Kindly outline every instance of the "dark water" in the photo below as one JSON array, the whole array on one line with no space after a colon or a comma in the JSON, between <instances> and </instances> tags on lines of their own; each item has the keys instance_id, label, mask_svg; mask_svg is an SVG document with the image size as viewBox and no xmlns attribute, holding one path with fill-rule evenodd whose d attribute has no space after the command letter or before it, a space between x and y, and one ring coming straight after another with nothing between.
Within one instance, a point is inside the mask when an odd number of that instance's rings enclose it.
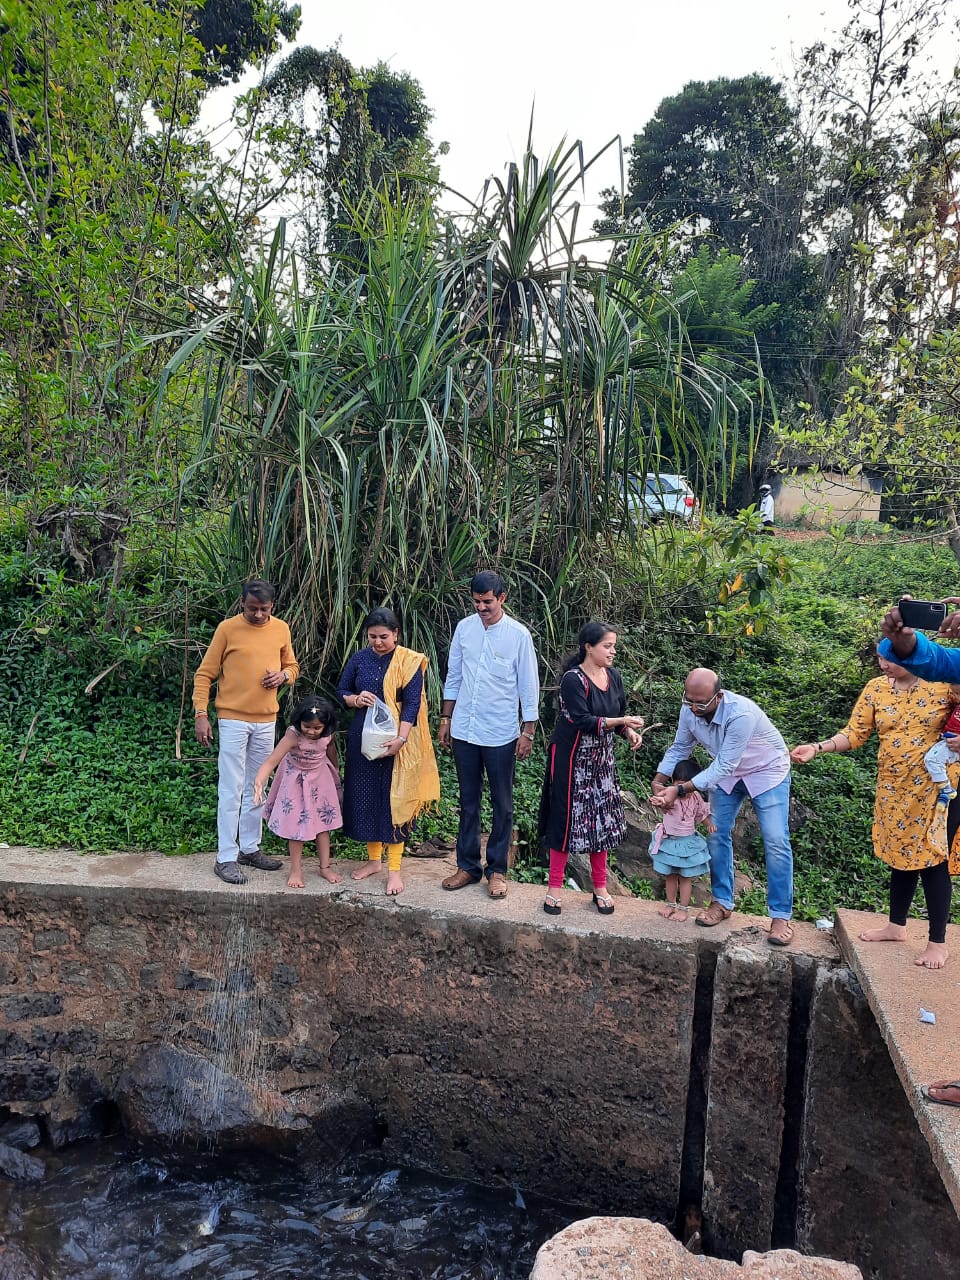
<instances>
[{"instance_id":1,"label":"dark water","mask_svg":"<svg viewBox=\"0 0 960 1280\"><path fill-rule=\"evenodd\" d=\"M388 1169L378 1157L352 1157L332 1170L262 1156L233 1158L183 1157L144 1151L119 1138L44 1156L49 1173L41 1185L0 1184L0 1237L16 1244L38 1263L45 1280L200 1280L321 1280L527 1280L540 1244L578 1215L573 1209L522 1196L510 1187L497 1192L415 1171Z\"/></svg>"}]
</instances>

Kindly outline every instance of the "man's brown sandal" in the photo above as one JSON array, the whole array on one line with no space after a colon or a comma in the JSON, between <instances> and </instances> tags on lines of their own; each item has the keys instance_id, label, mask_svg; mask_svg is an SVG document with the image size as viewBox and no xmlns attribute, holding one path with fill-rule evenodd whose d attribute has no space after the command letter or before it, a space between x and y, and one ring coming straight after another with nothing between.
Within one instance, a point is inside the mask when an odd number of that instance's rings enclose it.
<instances>
[{"instance_id":1,"label":"man's brown sandal","mask_svg":"<svg viewBox=\"0 0 960 1280\"><path fill-rule=\"evenodd\" d=\"M488 896L495 899L501 899L506 897L508 889L507 882L505 878L502 874L494 872L489 876L488 887Z\"/></svg>"},{"instance_id":2,"label":"man's brown sandal","mask_svg":"<svg viewBox=\"0 0 960 1280\"><path fill-rule=\"evenodd\" d=\"M471 884L479 883L476 879L463 869L458 869L454 874L442 880L442 888L446 890L458 890Z\"/></svg>"},{"instance_id":3,"label":"man's brown sandal","mask_svg":"<svg viewBox=\"0 0 960 1280\"><path fill-rule=\"evenodd\" d=\"M781 947L789 946L793 939L794 935L794 931L789 921L779 918L772 922L770 931L768 933L767 940L770 945ZM774 929L780 925L780 929L775 934Z\"/></svg>"},{"instance_id":4,"label":"man's brown sandal","mask_svg":"<svg viewBox=\"0 0 960 1280\"><path fill-rule=\"evenodd\" d=\"M716 901L712 901L696 918L696 924L703 927L713 927L731 918L732 910L726 908Z\"/></svg>"}]
</instances>

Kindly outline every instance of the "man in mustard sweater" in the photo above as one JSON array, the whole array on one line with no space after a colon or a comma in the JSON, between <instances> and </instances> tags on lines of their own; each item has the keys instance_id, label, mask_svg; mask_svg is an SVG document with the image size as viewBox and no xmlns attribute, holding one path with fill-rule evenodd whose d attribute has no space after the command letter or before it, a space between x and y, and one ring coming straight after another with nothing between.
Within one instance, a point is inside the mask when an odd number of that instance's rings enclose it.
<instances>
[{"instance_id":1,"label":"man in mustard sweater","mask_svg":"<svg viewBox=\"0 0 960 1280\"><path fill-rule=\"evenodd\" d=\"M241 613L220 623L194 678L195 737L202 746L212 746L213 732L207 713L212 682L217 682L216 705L219 732L218 851L215 874L230 885L247 882L238 864L273 871L282 865L279 860L265 857L259 849L262 832L262 810L253 805L253 784L257 772L274 748L278 704L276 690L285 684L293 684L299 673L287 624L272 615L275 592L272 584L254 578L242 587Z\"/></svg>"}]
</instances>

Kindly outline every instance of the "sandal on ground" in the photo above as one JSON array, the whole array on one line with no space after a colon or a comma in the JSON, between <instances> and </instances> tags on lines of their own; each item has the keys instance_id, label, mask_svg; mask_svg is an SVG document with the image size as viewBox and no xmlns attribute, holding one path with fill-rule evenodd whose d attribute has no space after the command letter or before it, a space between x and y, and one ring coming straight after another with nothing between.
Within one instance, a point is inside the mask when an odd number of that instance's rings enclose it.
<instances>
[{"instance_id":1,"label":"sandal on ground","mask_svg":"<svg viewBox=\"0 0 960 1280\"><path fill-rule=\"evenodd\" d=\"M609 915L614 913L615 907L611 898L605 894L598 895L595 891L593 894L593 902L596 907L598 912L602 915Z\"/></svg>"},{"instance_id":2,"label":"sandal on ground","mask_svg":"<svg viewBox=\"0 0 960 1280\"><path fill-rule=\"evenodd\" d=\"M468 872L462 869L458 869L455 873L441 881L442 889L450 891L455 891L472 884L477 883L477 879Z\"/></svg>"},{"instance_id":3,"label":"sandal on ground","mask_svg":"<svg viewBox=\"0 0 960 1280\"><path fill-rule=\"evenodd\" d=\"M731 918L732 910L726 908L716 901L712 901L705 909L698 914L695 920L696 924L703 927L713 927Z\"/></svg>"},{"instance_id":4,"label":"sandal on ground","mask_svg":"<svg viewBox=\"0 0 960 1280\"><path fill-rule=\"evenodd\" d=\"M489 877L488 884L488 894L490 898L497 899L506 898L508 889L507 882L504 876L500 873L493 872Z\"/></svg>"},{"instance_id":5,"label":"sandal on ground","mask_svg":"<svg viewBox=\"0 0 960 1280\"><path fill-rule=\"evenodd\" d=\"M781 947L789 946L793 939L794 935L794 931L790 922L782 919L777 919L772 922L771 928L768 933L767 940L770 945ZM774 929L778 926L780 926L779 930L775 934Z\"/></svg>"},{"instance_id":6,"label":"sandal on ground","mask_svg":"<svg viewBox=\"0 0 960 1280\"><path fill-rule=\"evenodd\" d=\"M956 1101L945 1098L933 1097L930 1091L935 1089L939 1091L952 1090L960 1094L960 1081L941 1081L930 1084L922 1089L922 1095L928 1102L940 1105L960 1107L960 1098Z\"/></svg>"},{"instance_id":7,"label":"sandal on ground","mask_svg":"<svg viewBox=\"0 0 960 1280\"><path fill-rule=\"evenodd\" d=\"M561 899L555 895L548 894L544 902L543 907L544 912L551 915L557 915L561 913L562 906Z\"/></svg>"}]
</instances>

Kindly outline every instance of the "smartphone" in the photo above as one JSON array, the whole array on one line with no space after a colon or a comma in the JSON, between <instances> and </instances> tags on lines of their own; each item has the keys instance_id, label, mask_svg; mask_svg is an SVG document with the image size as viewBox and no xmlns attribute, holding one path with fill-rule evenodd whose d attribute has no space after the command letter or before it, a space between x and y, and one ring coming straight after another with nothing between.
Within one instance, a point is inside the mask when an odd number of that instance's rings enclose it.
<instances>
[{"instance_id":1,"label":"smartphone","mask_svg":"<svg viewBox=\"0 0 960 1280\"><path fill-rule=\"evenodd\" d=\"M907 598L900 599L897 605L903 625L916 630L937 631L947 615L947 605L941 602L932 602Z\"/></svg>"}]
</instances>

